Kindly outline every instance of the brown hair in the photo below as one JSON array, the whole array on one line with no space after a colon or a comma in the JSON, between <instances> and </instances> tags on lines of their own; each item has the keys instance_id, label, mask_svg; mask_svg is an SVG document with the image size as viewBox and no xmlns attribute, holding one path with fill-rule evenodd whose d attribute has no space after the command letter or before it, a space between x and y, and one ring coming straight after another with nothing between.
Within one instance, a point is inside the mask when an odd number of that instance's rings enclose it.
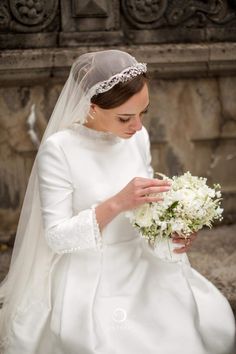
<instances>
[{"instance_id":1,"label":"brown hair","mask_svg":"<svg viewBox=\"0 0 236 354\"><path fill-rule=\"evenodd\" d=\"M131 97L135 94L142 90L142 89L144 85L147 81L147 77L146 73L144 73L137 76L131 80L125 82L121 82L115 85L114 87L107 91L93 96L91 99L91 103L98 105L100 108L104 109L108 109L115 108L123 104L124 103Z\"/></svg>"}]
</instances>

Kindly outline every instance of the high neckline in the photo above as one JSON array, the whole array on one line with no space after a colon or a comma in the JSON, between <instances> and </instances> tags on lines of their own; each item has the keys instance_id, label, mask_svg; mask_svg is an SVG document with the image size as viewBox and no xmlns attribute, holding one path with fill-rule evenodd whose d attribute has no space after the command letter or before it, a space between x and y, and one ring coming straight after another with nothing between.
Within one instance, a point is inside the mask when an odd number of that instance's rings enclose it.
<instances>
[{"instance_id":1,"label":"high neckline","mask_svg":"<svg viewBox=\"0 0 236 354\"><path fill-rule=\"evenodd\" d=\"M124 140L110 132L99 131L88 127L79 123L73 123L73 128L81 135L89 139L99 141L103 143L115 144L119 143Z\"/></svg>"}]
</instances>

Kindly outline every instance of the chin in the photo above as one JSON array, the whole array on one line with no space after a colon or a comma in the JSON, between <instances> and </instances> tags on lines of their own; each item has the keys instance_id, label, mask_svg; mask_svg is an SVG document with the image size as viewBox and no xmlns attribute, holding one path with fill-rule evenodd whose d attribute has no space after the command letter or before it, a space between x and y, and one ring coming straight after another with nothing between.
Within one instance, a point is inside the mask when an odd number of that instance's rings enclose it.
<instances>
[{"instance_id":1,"label":"chin","mask_svg":"<svg viewBox=\"0 0 236 354\"><path fill-rule=\"evenodd\" d=\"M128 139L132 137L134 135L135 135L136 132L131 133L127 132L124 132L120 133L115 133L117 134L113 133L114 134L119 137L123 139Z\"/></svg>"},{"instance_id":2,"label":"chin","mask_svg":"<svg viewBox=\"0 0 236 354\"><path fill-rule=\"evenodd\" d=\"M124 133L125 137L128 138L133 137L131 136L135 135L136 132L132 132L134 133Z\"/></svg>"},{"instance_id":3,"label":"chin","mask_svg":"<svg viewBox=\"0 0 236 354\"><path fill-rule=\"evenodd\" d=\"M120 138L125 139L129 139L134 135L122 134L124 135L119 135Z\"/></svg>"}]
</instances>

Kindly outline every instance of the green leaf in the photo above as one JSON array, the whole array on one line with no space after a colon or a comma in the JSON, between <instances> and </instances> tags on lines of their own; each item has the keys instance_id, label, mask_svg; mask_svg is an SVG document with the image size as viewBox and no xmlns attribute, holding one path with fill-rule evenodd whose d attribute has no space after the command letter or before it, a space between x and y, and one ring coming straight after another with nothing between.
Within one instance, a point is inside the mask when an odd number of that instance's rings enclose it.
<instances>
[{"instance_id":1,"label":"green leaf","mask_svg":"<svg viewBox=\"0 0 236 354\"><path fill-rule=\"evenodd\" d=\"M175 209L179 203L180 202L176 201L174 203L173 202L171 206L170 204L170 207L166 210L169 212Z\"/></svg>"}]
</instances>

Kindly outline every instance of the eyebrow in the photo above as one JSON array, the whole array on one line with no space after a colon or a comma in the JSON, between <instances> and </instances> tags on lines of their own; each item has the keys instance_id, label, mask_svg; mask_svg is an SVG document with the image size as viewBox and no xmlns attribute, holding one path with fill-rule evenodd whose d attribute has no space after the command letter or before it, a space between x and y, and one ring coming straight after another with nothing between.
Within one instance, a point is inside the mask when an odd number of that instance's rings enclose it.
<instances>
[{"instance_id":1,"label":"eyebrow","mask_svg":"<svg viewBox=\"0 0 236 354\"><path fill-rule=\"evenodd\" d=\"M135 114L118 114L118 113L115 115L120 116L135 116ZM149 107L150 103L150 101L147 106L145 108L141 113L143 112Z\"/></svg>"}]
</instances>

